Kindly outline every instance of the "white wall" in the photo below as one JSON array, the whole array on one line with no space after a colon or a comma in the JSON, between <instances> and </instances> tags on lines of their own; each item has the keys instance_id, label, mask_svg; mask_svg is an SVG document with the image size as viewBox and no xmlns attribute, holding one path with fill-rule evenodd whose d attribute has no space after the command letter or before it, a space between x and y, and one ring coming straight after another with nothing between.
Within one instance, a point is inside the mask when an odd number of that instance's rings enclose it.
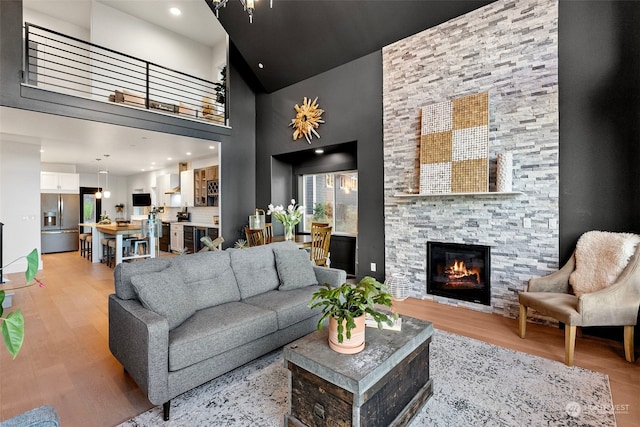
<instances>
[{"instance_id":1,"label":"white wall","mask_svg":"<svg viewBox=\"0 0 640 427\"><path fill-rule=\"evenodd\" d=\"M57 31L67 35L85 40L89 40L90 33L88 28L83 28L74 24L58 19L35 10L24 7L23 10L23 17L24 21Z\"/></svg>"},{"instance_id":2,"label":"white wall","mask_svg":"<svg viewBox=\"0 0 640 427\"><path fill-rule=\"evenodd\" d=\"M15 142L5 138L0 141L0 222L4 223L3 234L3 261L5 265L15 259L26 255L34 248L41 249L40 234L40 145ZM4 273L22 272L26 271L27 261L23 259L5 269Z\"/></svg>"},{"instance_id":3,"label":"white wall","mask_svg":"<svg viewBox=\"0 0 640 427\"><path fill-rule=\"evenodd\" d=\"M34 28L33 41L39 43L38 52L38 87L47 89L47 82L53 82L52 78L58 79L63 78L67 80L64 84L69 88L67 90L59 85L51 88L57 92L75 94L78 90L82 91L91 78L88 58L81 59L87 53L83 50L57 43L53 40L46 40L42 36L51 37L56 40L60 38ZM89 30L42 13L32 9L23 8L23 17L24 21L71 36L84 40L89 40ZM76 61L72 62L58 57L61 53L58 49L63 49L77 54ZM50 46L45 47L45 43Z\"/></svg>"},{"instance_id":4,"label":"white wall","mask_svg":"<svg viewBox=\"0 0 640 427\"><path fill-rule=\"evenodd\" d=\"M210 81L219 81L219 65L226 63L226 46L223 53L220 46L214 49L178 34L96 2L92 10L91 25L91 42L98 45L116 50L140 59ZM127 83L126 86L135 92L144 93L144 87L133 83ZM152 99L169 102L176 101L156 94ZM113 89L122 88L123 84L113 81ZM114 31L114 22L117 22L117 31ZM198 104L201 97L197 96ZM216 68L211 66L217 64Z\"/></svg>"}]
</instances>

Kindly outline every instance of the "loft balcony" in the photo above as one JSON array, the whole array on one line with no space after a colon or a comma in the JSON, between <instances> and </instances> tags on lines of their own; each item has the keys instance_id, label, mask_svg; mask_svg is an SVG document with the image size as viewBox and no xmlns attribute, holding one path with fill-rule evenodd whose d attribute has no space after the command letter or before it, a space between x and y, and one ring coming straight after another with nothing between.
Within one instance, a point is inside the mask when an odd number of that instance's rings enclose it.
<instances>
[{"instance_id":1,"label":"loft balcony","mask_svg":"<svg viewBox=\"0 0 640 427\"><path fill-rule=\"evenodd\" d=\"M58 93L111 103L127 108L141 109L160 114L221 126L228 126L226 67L220 70L221 81L213 82L175 70L49 29L30 23L24 23L24 63L23 84Z\"/></svg>"}]
</instances>

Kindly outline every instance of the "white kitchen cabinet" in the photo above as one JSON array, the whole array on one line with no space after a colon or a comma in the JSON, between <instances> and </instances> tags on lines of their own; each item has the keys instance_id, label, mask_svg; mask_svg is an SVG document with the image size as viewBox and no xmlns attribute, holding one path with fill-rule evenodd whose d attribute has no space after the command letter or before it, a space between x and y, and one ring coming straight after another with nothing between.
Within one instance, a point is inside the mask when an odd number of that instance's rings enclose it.
<instances>
[{"instance_id":1,"label":"white kitchen cabinet","mask_svg":"<svg viewBox=\"0 0 640 427\"><path fill-rule=\"evenodd\" d=\"M156 203L158 206L181 207L180 202L181 200L180 193L172 193L168 194L166 193L180 186L180 176L177 174L167 174L156 177Z\"/></svg>"},{"instance_id":2,"label":"white kitchen cabinet","mask_svg":"<svg viewBox=\"0 0 640 427\"><path fill-rule=\"evenodd\" d=\"M180 172L181 199L182 206L193 207L194 205L194 170L191 169Z\"/></svg>"},{"instance_id":3,"label":"white kitchen cabinet","mask_svg":"<svg viewBox=\"0 0 640 427\"><path fill-rule=\"evenodd\" d=\"M41 193L56 193L79 194L79 174L73 173L46 172L44 171L39 174L41 175L40 180Z\"/></svg>"},{"instance_id":4,"label":"white kitchen cabinet","mask_svg":"<svg viewBox=\"0 0 640 427\"><path fill-rule=\"evenodd\" d=\"M170 228L171 235L170 242L171 251L180 251L184 249L184 244L183 225L178 223L171 223Z\"/></svg>"}]
</instances>

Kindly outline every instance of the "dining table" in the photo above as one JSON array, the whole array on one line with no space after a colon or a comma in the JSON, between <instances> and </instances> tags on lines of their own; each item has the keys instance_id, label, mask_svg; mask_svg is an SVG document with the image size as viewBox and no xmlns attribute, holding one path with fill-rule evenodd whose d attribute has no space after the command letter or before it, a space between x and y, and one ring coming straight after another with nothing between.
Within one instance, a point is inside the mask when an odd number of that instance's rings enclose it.
<instances>
[{"instance_id":1,"label":"dining table","mask_svg":"<svg viewBox=\"0 0 640 427\"><path fill-rule=\"evenodd\" d=\"M296 234L294 237L294 241L298 247L298 248L302 249L306 248L311 247L312 243L312 236L309 234ZM285 242L285 235L280 235L278 236L273 236L270 241L268 241L265 243Z\"/></svg>"}]
</instances>

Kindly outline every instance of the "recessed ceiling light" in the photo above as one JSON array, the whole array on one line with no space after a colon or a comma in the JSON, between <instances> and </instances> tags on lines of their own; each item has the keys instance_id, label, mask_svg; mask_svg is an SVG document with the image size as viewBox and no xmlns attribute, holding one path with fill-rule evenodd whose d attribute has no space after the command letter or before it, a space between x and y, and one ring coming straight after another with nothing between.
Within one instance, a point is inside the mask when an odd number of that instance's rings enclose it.
<instances>
[{"instance_id":1,"label":"recessed ceiling light","mask_svg":"<svg viewBox=\"0 0 640 427\"><path fill-rule=\"evenodd\" d=\"M176 7L173 7L169 9L170 13L175 16L179 16L181 15L181 11L180 9Z\"/></svg>"},{"instance_id":2,"label":"recessed ceiling light","mask_svg":"<svg viewBox=\"0 0 640 427\"><path fill-rule=\"evenodd\" d=\"M170 161L173 159L170 157L168 157L167 160Z\"/></svg>"},{"instance_id":3,"label":"recessed ceiling light","mask_svg":"<svg viewBox=\"0 0 640 427\"><path fill-rule=\"evenodd\" d=\"M209 145L209 149L215 149L215 146L211 145L210 147Z\"/></svg>"},{"instance_id":4,"label":"recessed ceiling light","mask_svg":"<svg viewBox=\"0 0 640 427\"><path fill-rule=\"evenodd\" d=\"M317 154L323 154L324 152L324 150L322 149L316 149L315 152Z\"/></svg>"},{"instance_id":5,"label":"recessed ceiling light","mask_svg":"<svg viewBox=\"0 0 640 427\"><path fill-rule=\"evenodd\" d=\"M141 171L144 172L145 170L146 169L142 168Z\"/></svg>"},{"instance_id":6,"label":"recessed ceiling light","mask_svg":"<svg viewBox=\"0 0 640 427\"><path fill-rule=\"evenodd\" d=\"M44 152L44 148L41 148L40 151L42 154Z\"/></svg>"},{"instance_id":7,"label":"recessed ceiling light","mask_svg":"<svg viewBox=\"0 0 640 427\"><path fill-rule=\"evenodd\" d=\"M186 156L187 155L189 156L193 154L190 152L186 152Z\"/></svg>"},{"instance_id":8,"label":"recessed ceiling light","mask_svg":"<svg viewBox=\"0 0 640 427\"><path fill-rule=\"evenodd\" d=\"M157 163L155 162L151 162L151 165L155 165Z\"/></svg>"},{"instance_id":9,"label":"recessed ceiling light","mask_svg":"<svg viewBox=\"0 0 640 427\"><path fill-rule=\"evenodd\" d=\"M258 63L258 67L261 69L265 68L264 67L263 63L259 62L261 63Z\"/></svg>"}]
</instances>

